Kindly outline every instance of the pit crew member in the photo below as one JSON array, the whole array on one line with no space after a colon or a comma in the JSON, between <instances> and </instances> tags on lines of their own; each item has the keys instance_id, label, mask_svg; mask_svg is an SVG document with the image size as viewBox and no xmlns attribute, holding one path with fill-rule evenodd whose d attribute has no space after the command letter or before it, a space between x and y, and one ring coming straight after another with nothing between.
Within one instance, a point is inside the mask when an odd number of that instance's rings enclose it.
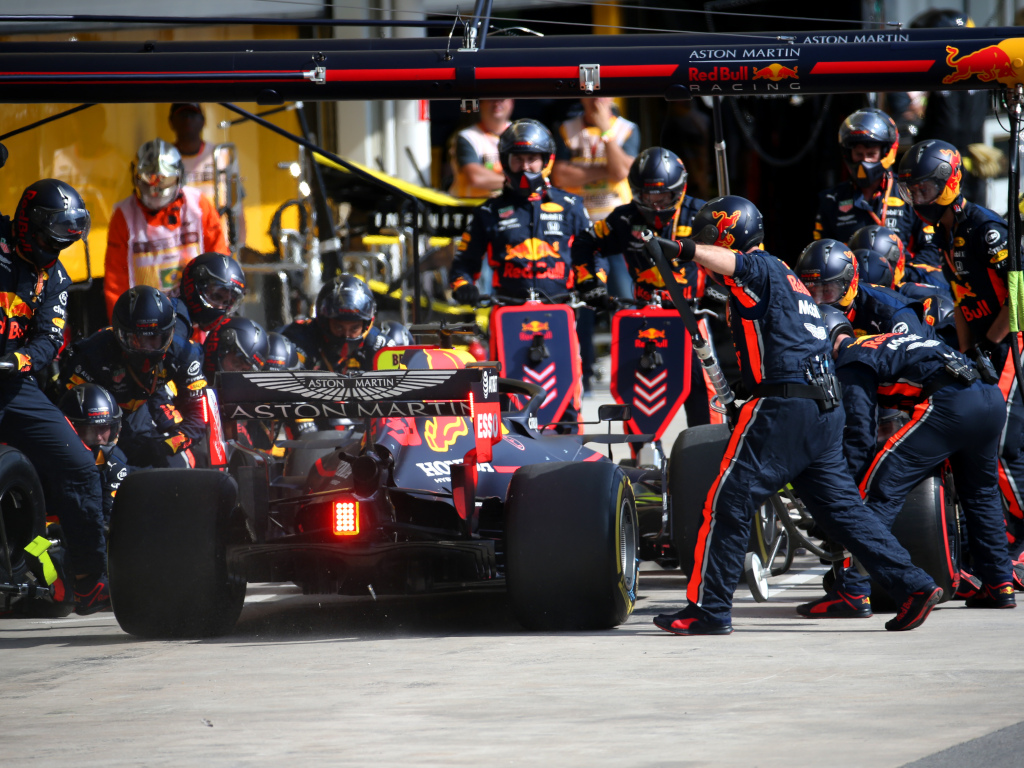
<instances>
[{"instance_id":1,"label":"pit crew member","mask_svg":"<svg viewBox=\"0 0 1024 768\"><path fill-rule=\"evenodd\" d=\"M76 575L74 590L77 614L89 614L109 607L100 478L92 455L57 408L43 394L32 375L50 364L62 345L67 315L67 291L72 283L58 258L61 251L84 237L91 219L79 194L65 182L45 178L25 188L12 219L0 216L0 363L0 440L26 453L42 479L48 513L59 516L66 536L69 573Z\"/></svg>"},{"instance_id":2,"label":"pit crew member","mask_svg":"<svg viewBox=\"0 0 1024 768\"><path fill-rule=\"evenodd\" d=\"M869 510L890 530L910 491L948 458L970 532L973 569L984 585L978 593L965 601L968 607L1001 608L1016 607L997 474L997 449L1005 418L1005 404L997 387L982 382L976 368L960 353L938 341L904 333L854 337L852 327L843 313L832 306L822 308L835 352L846 417L844 448L852 475L859 484ZM813 617L871 617L870 579L852 567L840 574L833 590L820 599L798 606L798 614ZM876 455L877 408L900 409L911 418Z\"/></svg>"},{"instance_id":3,"label":"pit crew member","mask_svg":"<svg viewBox=\"0 0 1024 768\"><path fill-rule=\"evenodd\" d=\"M826 535L846 546L901 605L899 614L885 626L891 630L910 630L924 621L942 593L925 572L911 564L909 554L866 509L846 466L842 447L843 417L825 324L799 277L781 261L760 249L763 235L760 212L746 200L734 224L697 230L696 237L702 241L655 238L650 243L668 258L697 262L710 272L718 275L729 291L730 324L745 386L753 395L742 405L718 475L707 496L702 524L696 538L694 566L687 588L688 605L677 613L655 617L654 624L671 633L686 635L731 633L731 598L741 575L754 513L769 496L790 482ZM717 219L731 216L733 211L710 203L702 210ZM734 250L719 245L728 242Z\"/></svg>"},{"instance_id":4,"label":"pit crew member","mask_svg":"<svg viewBox=\"0 0 1024 768\"><path fill-rule=\"evenodd\" d=\"M131 168L134 190L132 195L117 203L109 227L105 263L104 290L108 312L112 312L114 304L125 291L136 285L149 285L169 295L178 295L182 267L205 251L227 252L228 248L219 219L212 202L195 189L183 186L185 172L179 150L159 138L141 145Z\"/></svg>"},{"instance_id":5,"label":"pit crew member","mask_svg":"<svg viewBox=\"0 0 1024 768\"><path fill-rule=\"evenodd\" d=\"M933 330L923 321L923 306L890 289L861 282L856 257L847 246L836 240L825 238L811 243L802 252L794 268L813 300L818 304L836 306L847 315L856 331L862 334L897 332L913 332L925 338L935 338Z\"/></svg>"},{"instance_id":6,"label":"pit crew member","mask_svg":"<svg viewBox=\"0 0 1024 768\"><path fill-rule=\"evenodd\" d=\"M115 304L111 326L75 343L61 359L60 384L67 389L87 382L101 385L112 395L124 412L120 445L131 465L139 467L188 467L196 465L191 447L204 438L203 400L207 383L204 377L202 348L193 342L183 340L175 333L176 315L170 299L151 286L136 286L123 294Z\"/></svg>"},{"instance_id":7,"label":"pit crew member","mask_svg":"<svg viewBox=\"0 0 1024 768\"><path fill-rule=\"evenodd\" d=\"M941 266L941 256L932 244L933 228L914 216L910 205L899 193L895 182L893 169L899 142L896 125L889 115L877 108L865 108L852 113L842 123L838 136L843 161L851 178L821 193L813 236L815 240L829 238L847 243L858 229L873 224L887 227L897 234L906 248L914 255L912 261Z\"/></svg>"},{"instance_id":8,"label":"pit crew member","mask_svg":"<svg viewBox=\"0 0 1024 768\"><path fill-rule=\"evenodd\" d=\"M965 199L961 189L962 163L959 151L951 144L936 139L914 144L904 156L899 167L899 182L902 193L911 202L918 216L936 226L936 243L944 255L956 306L955 316L960 349L974 359L985 381L998 384L1007 404L1007 419L999 450L999 488L1008 506L1007 533L1011 540L1011 558L1021 561L1024 542L1024 456L1020 451L1024 442L1024 410L1017 389L1012 358L1007 300L1008 248L1006 224L996 213Z\"/></svg>"},{"instance_id":9,"label":"pit crew member","mask_svg":"<svg viewBox=\"0 0 1024 768\"><path fill-rule=\"evenodd\" d=\"M372 370L374 354L385 346L393 345L373 324L376 313L376 301L368 285L362 280L352 275L342 274L323 286L319 292L315 302L315 316L311 319L298 320L287 325L280 333L296 345L300 363L305 369L334 371L357 370Z\"/></svg>"},{"instance_id":10,"label":"pit crew member","mask_svg":"<svg viewBox=\"0 0 1024 768\"><path fill-rule=\"evenodd\" d=\"M212 252L201 254L186 265L182 271L180 300L185 304L191 323L186 336L202 345L208 332L218 324L237 311L245 295L246 285L244 273L237 261L230 256Z\"/></svg>"},{"instance_id":11,"label":"pit crew member","mask_svg":"<svg viewBox=\"0 0 1024 768\"><path fill-rule=\"evenodd\" d=\"M706 202L686 195L688 173L682 161L674 152L658 147L644 149L633 162L628 177L633 197L631 201L614 209L606 218L595 222L592 230L584 231L573 241L572 262L593 275L598 273L597 256L622 254L634 285L634 298L644 302L659 300L666 306L672 306L660 274L648 257L640 234L647 229L666 239L691 235L693 218ZM721 421L721 415L709 409L708 402L713 392L694 353L690 395L684 403L688 426ZM696 302L704 295L705 271L696 263L680 264L674 275L686 298ZM579 282L578 289L597 310L611 309L605 284L595 277ZM710 329L703 317L698 325L705 338L710 338Z\"/></svg>"},{"instance_id":12,"label":"pit crew member","mask_svg":"<svg viewBox=\"0 0 1024 768\"><path fill-rule=\"evenodd\" d=\"M117 445L121 428L122 410L112 396L102 386L88 383L75 386L63 395L59 404L60 410L68 419L83 442L93 453L100 476L103 499L103 513L105 526L109 526L110 515L119 486L132 470L124 453Z\"/></svg>"}]
</instances>

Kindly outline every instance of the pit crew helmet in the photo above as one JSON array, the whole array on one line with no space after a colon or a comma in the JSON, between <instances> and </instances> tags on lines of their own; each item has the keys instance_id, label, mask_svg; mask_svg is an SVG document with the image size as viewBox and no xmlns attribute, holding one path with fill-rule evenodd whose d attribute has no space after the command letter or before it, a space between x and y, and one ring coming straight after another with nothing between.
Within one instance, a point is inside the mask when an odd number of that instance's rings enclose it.
<instances>
[{"instance_id":1,"label":"pit crew helmet","mask_svg":"<svg viewBox=\"0 0 1024 768\"><path fill-rule=\"evenodd\" d=\"M209 330L222 318L233 314L238 308L244 296L246 287L245 276L239 264L232 257L214 252L205 252L186 264L182 271L181 294L192 320L203 330Z\"/></svg>"},{"instance_id":2,"label":"pit crew helmet","mask_svg":"<svg viewBox=\"0 0 1024 768\"><path fill-rule=\"evenodd\" d=\"M282 334L270 331L267 335L268 346L265 365L262 370L272 372L279 372L299 369L297 349L294 344Z\"/></svg>"},{"instance_id":3,"label":"pit crew helmet","mask_svg":"<svg viewBox=\"0 0 1024 768\"><path fill-rule=\"evenodd\" d=\"M119 405L106 389L96 383L84 383L76 386L64 394L59 403L60 410L68 419L84 443L93 451L94 455L108 455L118 440L121 428L122 411Z\"/></svg>"},{"instance_id":4,"label":"pit crew helmet","mask_svg":"<svg viewBox=\"0 0 1024 768\"><path fill-rule=\"evenodd\" d=\"M323 286L318 294L315 304L315 320L321 333L325 348L334 358L331 362L347 359L360 347L368 334L376 315L376 303L372 292L367 284L359 278L349 274L341 274ZM361 330L355 335L344 337L335 336L331 330L331 319L338 319L361 322Z\"/></svg>"},{"instance_id":5,"label":"pit crew helmet","mask_svg":"<svg viewBox=\"0 0 1024 768\"><path fill-rule=\"evenodd\" d=\"M47 269L55 263L61 251L79 240L89 232L90 215L79 193L66 182L55 179L44 179L34 183L25 189L16 207L13 223L14 234L18 252L26 259L41 269Z\"/></svg>"},{"instance_id":6,"label":"pit crew helmet","mask_svg":"<svg viewBox=\"0 0 1024 768\"><path fill-rule=\"evenodd\" d=\"M153 212L161 210L177 198L185 178L185 169L179 150L173 145L161 139L154 139L141 145L131 166L133 185L138 199L144 207Z\"/></svg>"},{"instance_id":7,"label":"pit crew helmet","mask_svg":"<svg viewBox=\"0 0 1024 768\"><path fill-rule=\"evenodd\" d=\"M838 136L843 160L855 184L862 189L870 188L880 181L892 167L895 161L899 140L896 124L888 114L876 108L866 108L854 112L845 119L840 127ZM875 162L853 161L852 150L858 144L879 146L881 151L880 160Z\"/></svg>"},{"instance_id":8,"label":"pit crew helmet","mask_svg":"<svg viewBox=\"0 0 1024 768\"><path fill-rule=\"evenodd\" d=\"M112 314L112 327L116 338L130 366L138 373L148 373L155 372L171 344L174 336L175 314L172 302L158 290L150 286L139 285L131 288L120 296L115 303Z\"/></svg>"},{"instance_id":9,"label":"pit crew helmet","mask_svg":"<svg viewBox=\"0 0 1024 768\"><path fill-rule=\"evenodd\" d=\"M858 272L862 280L869 284L890 288L894 288L894 275L892 267L887 259L871 250L865 249L858 249L853 251L858 267Z\"/></svg>"},{"instance_id":10,"label":"pit crew helmet","mask_svg":"<svg viewBox=\"0 0 1024 768\"><path fill-rule=\"evenodd\" d=\"M799 258L794 269L816 303L823 305L838 306L845 311L851 305L857 293L859 280L859 274L855 255L845 244L833 239L824 238L813 242L804 249Z\"/></svg>"},{"instance_id":11,"label":"pit crew helmet","mask_svg":"<svg viewBox=\"0 0 1024 768\"><path fill-rule=\"evenodd\" d=\"M498 144L499 159L509 188L524 197L543 191L547 185L546 176L550 171L554 161L555 143L550 131L540 122L530 119L521 119L514 122L501 134ZM509 159L512 154L538 154L546 159L544 167L540 172L512 172Z\"/></svg>"},{"instance_id":12,"label":"pit crew helmet","mask_svg":"<svg viewBox=\"0 0 1024 768\"><path fill-rule=\"evenodd\" d=\"M264 370L268 362L269 344L268 333L256 322L244 317L234 317L217 326L207 337L203 345L206 374L210 376L219 371L257 371Z\"/></svg>"},{"instance_id":13,"label":"pit crew helmet","mask_svg":"<svg viewBox=\"0 0 1024 768\"><path fill-rule=\"evenodd\" d=\"M739 196L730 195L709 200L695 216L692 225L692 238L696 243L721 246L740 252L745 252L762 245L764 236L763 219L758 209L748 200Z\"/></svg>"},{"instance_id":14,"label":"pit crew helmet","mask_svg":"<svg viewBox=\"0 0 1024 768\"><path fill-rule=\"evenodd\" d=\"M961 190L962 172L961 155L954 145L940 140L928 140L913 145L902 158L899 167L898 182L901 195L913 205L916 214L928 224L936 225L951 204L957 212L964 204Z\"/></svg>"},{"instance_id":15,"label":"pit crew helmet","mask_svg":"<svg viewBox=\"0 0 1024 768\"><path fill-rule=\"evenodd\" d=\"M867 250L885 258L889 262L893 275L892 285L897 286L903 282L906 262L906 256L902 240L896 232L888 227L877 225L870 225L859 229L853 234L848 242L848 247L856 253L860 250Z\"/></svg>"},{"instance_id":16,"label":"pit crew helmet","mask_svg":"<svg viewBox=\"0 0 1024 768\"><path fill-rule=\"evenodd\" d=\"M406 326L401 323L394 321L384 321L380 327L381 335L385 337L388 346L408 346L415 345L415 341Z\"/></svg>"},{"instance_id":17,"label":"pit crew helmet","mask_svg":"<svg viewBox=\"0 0 1024 768\"><path fill-rule=\"evenodd\" d=\"M633 197L634 203L648 225L656 230L660 230L674 218L679 209L686 191L688 174L683 162L674 152L660 147L652 147L642 151L632 162L628 175L628 181Z\"/></svg>"},{"instance_id":18,"label":"pit crew helmet","mask_svg":"<svg viewBox=\"0 0 1024 768\"><path fill-rule=\"evenodd\" d=\"M829 337L830 343L833 347L838 336L843 335L855 336L854 330L850 321L844 312L837 308L832 306L825 305L819 307L819 311Z\"/></svg>"}]
</instances>

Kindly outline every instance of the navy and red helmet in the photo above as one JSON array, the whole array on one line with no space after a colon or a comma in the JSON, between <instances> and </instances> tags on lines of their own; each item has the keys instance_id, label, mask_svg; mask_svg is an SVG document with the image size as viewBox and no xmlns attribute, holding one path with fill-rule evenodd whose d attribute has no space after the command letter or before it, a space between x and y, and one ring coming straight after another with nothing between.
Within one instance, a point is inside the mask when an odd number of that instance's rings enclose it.
<instances>
[{"instance_id":1,"label":"navy and red helmet","mask_svg":"<svg viewBox=\"0 0 1024 768\"><path fill-rule=\"evenodd\" d=\"M527 197L531 194L543 191L547 185L546 176L550 171L554 161L555 143L552 134L542 123L531 119L521 119L514 122L501 134L498 144L499 157L507 185L512 191ZM512 154L538 154L545 158L544 168L539 172L511 171L510 158Z\"/></svg>"},{"instance_id":2,"label":"navy and red helmet","mask_svg":"<svg viewBox=\"0 0 1024 768\"><path fill-rule=\"evenodd\" d=\"M203 345L205 374L210 377L215 373L221 371L260 371L266 369L269 352L269 344L268 333L257 323L245 317L234 317L217 326L207 337Z\"/></svg>"},{"instance_id":3,"label":"navy and red helmet","mask_svg":"<svg viewBox=\"0 0 1024 768\"><path fill-rule=\"evenodd\" d=\"M817 304L835 306L845 310L851 305L857 294L859 282L859 274L857 260L853 252L843 243L834 239L825 238L813 242L804 249L795 265L794 270L806 287Z\"/></svg>"},{"instance_id":4,"label":"navy and red helmet","mask_svg":"<svg viewBox=\"0 0 1024 768\"><path fill-rule=\"evenodd\" d=\"M957 210L964 204L961 189L963 168L960 152L953 145L941 140L928 140L913 145L902 158L899 167L898 180L900 192L913 206L916 214L928 224L936 225L950 206Z\"/></svg>"},{"instance_id":5,"label":"navy and red helmet","mask_svg":"<svg viewBox=\"0 0 1024 768\"><path fill-rule=\"evenodd\" d=\"M119 405L106 389L96 383L84 383L76 386L64 394L59 403L60 410L68 419L84 443L97 455L101 451L106 455L117 442L121 427L122 411Z\"/></svg>"},{"instance_id":6,"label":"navy and red helmet","mask_svg":"<svg viewBox=\"0 0 1024 768\"><path fill-rule=\"evenodd\" d=\"M859 229L853 234L848 242L848 246L856 254L862 250L871 252L885 258L890 265L893 274L892 285L898 285L903 282L906 258L903 242L897 233L888 227L877 225L869 225ZM869 278L868 282L875 282Z\"/></svg>"},{"instance_id":7,"label":"navy and red helmet","mask_svg":"<svg viewBox=\"0 0 1024 768\"><path fill-rule=\"evenodd\" d=\"M320 331L326 350L339 361L348 358L360 347L370 331L376 314L376 302L372 292L365 282L354 275L342 274L323 286L318 294L315 304L315 321ZM331 321L336 319L360 323L360 330L350 335L338 336L331 331Z\"/></svg>"},{"instance_id":8,"label":"navy and red helmet","mask_svg":"<svg viewBox=\"0 0 1024 768\"><path fill-rule=\"evenodd\" d=\"M158 290L150 286L139 285L131 288L120 296L115 303L112 314L112 328L118 342L129 363L143 371L148 371L161 362L173 340L176 315L171 301Z\"/></svg>"},{"instance_id":9,"label":"navy and red helmet","mask_svg":"<svg viewBox=\"0 0 1024 768\"><path fill-rule=\"evenodd\" d=\"M70 185L63 181L55 179L44 179L34 183L25 189L16 207L13 222L13 230L18 252L41 269L47 269L55 263L62 251L87 235L90 224L90 215L79 193Z\"/></svg>"},{"instance_id":10,"label":"navy and red helmet","mask_svg":"<svg viewBox=\"0 0 1024 768\"><path fill-rule=\"evenodd\" d=\"M267 335L268 341L268 347L265 364L263 370L271 372L279 372L301 368L298 359L298 353L294 343L282 334L270 331Z\"/></svg>"},{"instance_id":11,"label":"navy and red helmet","mask_svg":"<svg viewBox=\"0 0 1024 768\"><path fill-rule=\"evenodd\" d=\"M193 322L204 330L209 330L222 318L233 314L242 302L246 288L244 272L238 262L230 256L214 252L205 252L186 264L182 271L181 294Z\"/></svg>"},{"instance_id":12,"label":"navy and red helmet","mask_svg":"<svg viewBox=\"0 0 1024 768\"><path fill-rule=\"evenodd\" d=\"M745 252L762 246L764 237L763 217L758 209L748 200L739 196L729 195L709 200L693 219L691 238L698 243L725 247L738 252Z\"/></svg>"},{"instance_id":13,"label":"navy and red helmet","mask_svg":"<svg viewBox=\"0 0 1024 768\"><path fill-rule=\"evenodd\" d=\"M871 250L863 249L853 250L857 262L860 279L869 284L889 288L895 288L893 268L887 259Z\"/></svg>"},{"instance_id":14,"label":"navy and red helmet","mask_svg":"<svg viewBox=\"0 0 1024 768\"><path fill-rule=\"evenodd\" d=\"M687 185L688 174L683 162L674 152L660 147L652 147L642 151L632 162L628 175L628 181L633 197L634 203L648 225L656 230L660 230L674 218L684 198Z\"/></svg>"},{"instance_id":15,"label":"navy and red helmet","mask_svg":"<svg viewBox=\"0 0 1024 768\"><path fill-rule=\"evenodd\" d=\"M899 142L898 129L892 118L882 110L875 108L865 108L852 113L843 122L839 130L839 140L843 160L855 184L860 188L869 188L881 181L894 165ZM881 155L879 161L855 161L852 156L853 149L858 144L881 147Z\"/></svg>"}]
</instances>

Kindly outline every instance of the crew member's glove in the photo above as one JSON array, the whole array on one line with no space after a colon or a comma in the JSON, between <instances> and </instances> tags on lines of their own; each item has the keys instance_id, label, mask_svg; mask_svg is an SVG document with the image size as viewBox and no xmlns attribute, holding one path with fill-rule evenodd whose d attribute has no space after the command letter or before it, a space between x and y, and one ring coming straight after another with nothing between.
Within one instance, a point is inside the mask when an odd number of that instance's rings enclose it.
<instances>
[{"instance_id":1,"label":"crew member's glove","mask_svg":"<svg viewBox=\"0 0 1024 768\"><path fill-rule=\"evenodd\" d=\"M597 311L608 312L614 310L614 302L608 293L606 284L597 278L591 278L582 281L577 284L577 291L585 303Z\"/></svg>"},{"instance_id":2,"label":"crew member's glove","mask_svg":"<svg viewBox=\"0 0 1024 768\"><path fill-rule=\"evenodd\" d=\"M686 263L692 261L695 255L696 245L694 241L688 238L683 238L679 240L675 240L659 237L652 237L645 245L652 258L660 252L670 262Z\"/></svg>"},{"instance_id":3,"label":"crew member's glove","mask_svg":"<svg viewBox=\"0 0 1024 768\"><path fill-rule=\"evenodd\" d=\"M460 304L475 306L478 302L480 298L480 292L478 288L471 283L466 283L454 289L452 293L454 300Z\"/></svg>"},{"instance_id":4,"label":"crew member's glove","mask_svg":"<svg viewBox=\"0 0 1024 768\"><path fill-rule=\"evenodd\" d=\"M24 369L27 370L28 362L27 356L19 354L15 352L11 352L0 357L0 379L4 379L12 377Z\"/></svg>"},{"instance_id":5,"label":"crew member's glove","mask_svg":"<svg viewBox=\"0 0 1024 768\"><path fill-rule=\"evenodd\" d=\"M975 364L983 382L988 384L997 385L999 381L999 376L994 367L988 355L980 348L977 346L968 350L966 354Z\"/></svg>"}]
</instances>

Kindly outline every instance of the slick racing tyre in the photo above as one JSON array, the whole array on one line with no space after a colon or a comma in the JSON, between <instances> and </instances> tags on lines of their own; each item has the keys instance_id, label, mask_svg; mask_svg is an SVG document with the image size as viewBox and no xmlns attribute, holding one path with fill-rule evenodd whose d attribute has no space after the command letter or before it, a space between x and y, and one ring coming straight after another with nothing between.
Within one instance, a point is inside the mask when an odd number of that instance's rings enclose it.
<instances>
[{"instance_id":1,"label":"slick racing tyre","mask_svg":"<svg viewBox=\"0 0 1024 768\"><path fill-rule=\"evenodd\" d=\"M245 582L229 576L225 555L232 513L237 503L237 483L227 474L212 470L157 469L134 472L120 486L112 512L108 548L108 572L114 614L123 631L142 637L210 637L230 632L240 614L245 595Z\"/></svg>"},{"instance_id":2,"label":"slick racing tyre","mask_svg":"<svg viewBox=\"0 0 1024 768\"><path fill-rule=\"evenodd\" d=\"M33 465L23 453L11 446L0 446L0 522L0 583L24 583L26 574L32 565L24 549L32 541L45 533L45 508L43 490ZM4 600L0 597L0 610Z\"/></svg>"},{"instance_id":3,"label":"slick racing tyre","mask_svg":"<svg viewBox=\"0 0 1024 768\"><path fill-rule=\"evenodd\" d=\"M607 629L623 623L634 609L639 567L639 530L632 488L621 468L609 462L551 462L518 468L511 480L506 505L506 571L509 599L516 618L527 628L538 630Z\"/></svg>"},{"instance_id":4,"label":"slick racing tyre","mask_svg":"<svg viewBox=\"0 0 1024 768\"><path fill-rule=\"evenodd\" d=\"M701 525L704 505L708 492L717 476L731 433L726 424L692 426L680 433L673 446L668 469L668 477L672 519L672 539L679 556L681 569L689 576L693 570L696 537Z\"/></svg>"},{"instance_id":5,"label":"slick racing tyre","mask_svg":"<svg viewBox=\"0 0 1024 768\"><path fill-rule=\"evenodd\" d=\"M911 491L893 526L892 532L902 546L908 550L913 563L928 573L943 592L942 602L951 599L956 588L954 581L960 570L953 565L958 559L960 539L955 507L947 502L945 489L940 477L936 475L925 479ZM875 612L896 611L896 603L881 586L872 581L871 603Z\"/></svg>"}]
</instances>

